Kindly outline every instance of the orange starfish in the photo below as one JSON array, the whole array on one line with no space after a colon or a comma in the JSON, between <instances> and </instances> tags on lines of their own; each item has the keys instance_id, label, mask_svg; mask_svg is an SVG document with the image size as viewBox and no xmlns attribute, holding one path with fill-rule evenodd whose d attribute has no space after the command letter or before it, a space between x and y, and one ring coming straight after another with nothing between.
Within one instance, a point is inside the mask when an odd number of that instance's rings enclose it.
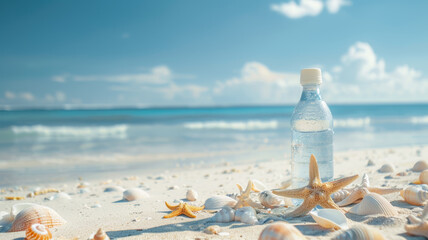
<instances>
[{"instance_id":1,"label":"orange starfish","mask_svg":"<svg viewBox=\"0 0 428 240\"><path fill-rule=\"evenodd\" d=\"M196 218L196 216L193 212L199 211L204 209L204 206L200 207L193 206L189 205L186 203L181 203L178 205L174 206L170 205L166 202L165 201L166 206L173 211L169 214L164 216L163 218L170 218L184 214L185 215L191 218Z\"/></svg>"},{"instance_id":2,"label":"orange starfish","mask_svg":"<svg viewBox=\"0 0 428 240\"><path fill-rule=\"evenodd\" d=\"M329 182L323 183L320 179L317 161L314 155L311 155L309 169L309 184L305 187L297 189L285 190L273 190L272 192L277 195L294 198L304 199L303 203L297 208L293 211L285 215L285 217L296 217L305 215L315 207L319 205L324 208L333 208L342 211L338 205L331 199L331 194L343 188L351 183L358 178L358 175L343 178Z\"/></svg>"}]
</instances>

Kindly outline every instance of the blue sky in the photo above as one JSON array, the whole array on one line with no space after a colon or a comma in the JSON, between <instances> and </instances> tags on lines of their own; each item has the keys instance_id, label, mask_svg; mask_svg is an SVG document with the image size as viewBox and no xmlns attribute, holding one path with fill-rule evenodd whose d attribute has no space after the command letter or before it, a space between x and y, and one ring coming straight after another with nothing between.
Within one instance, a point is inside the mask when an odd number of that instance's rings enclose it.
<instances>
[{"instance_id":1,"label":"blue sky","mask_svg":"<svg viewBox=\"0 0 428 240\"><path fill-rule=\"evenodd\" d=\"M261 104L291 104L296 102L300 94L299 70L306 67L321 67L324 73L323 96L329 103L428 102L428 32L427 1L417 0L410 3L396 0L352 0L250 1L246 0L226 1L29 1L0 1L0 106L7 107L116 106L187 106Z\"/></svg>"}]
</instances>

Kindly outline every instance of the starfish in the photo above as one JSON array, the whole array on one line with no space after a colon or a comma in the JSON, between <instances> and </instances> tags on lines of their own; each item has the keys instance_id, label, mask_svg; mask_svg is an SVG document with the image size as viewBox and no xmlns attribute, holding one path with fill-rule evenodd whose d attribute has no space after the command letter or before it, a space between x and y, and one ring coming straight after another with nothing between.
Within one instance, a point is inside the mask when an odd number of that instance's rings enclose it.
<instances>
[{"instance_id":1,"label":"starfish","mask_svg":"<svg viewBox=\"0 0 428 240\"><path fill-rule=\"evenodd\" d=\"M243 190L242 186L238 184L237 185L238 188L240 192L240 195L237 195L236 197L238 201L237 202L234 207L234 209L237 209L243 207L250 206L254 208L263 208L263 205L260 204L254 201L250 198L251 190L255 191L256 192L261 192L257 189L256 189L252 181L250 179L245 190Z\"/></svg>"},{"instance_id":2,"label":"starfish","mask_svg":"<svg viewBox=\"0 0 428 240\"><path fill-rule=\"evenodd\" d=\"M189 205L186 203L181 203L178 205L174 206L170 205L166 202L165 201L166 206L173 211L169 214L164 216L163 218L170 218L184 214L185 215L191 218L196 218L196 216L193 212L199 211L204 209L204 206L200 207L193 206Z\"/></svg>"},{"instance_id":3,"label":"starfish","mask_svg":"<svg viewBox=\"0 0 428 240\"><path fill-rule=\"evenodd\" d=\"M338 210L343 211L340 207L335 204L330 195L335 192L343 188L348 185L356 179L358 175L347 177L324 183L321 181L317 162L315 156L311 155L310 159L309 172L309 184L305 187L297 189L283 190L273 190L272 192L277 195L285 197L297 198L304 199L303 203L297 208L293 212L287 213L285 217L296 217L305 215L318 205L324 208L333 208Z\"/></svg>"},{"instance_id":4,"label":"starfish","mask_svg":"<svg viewBox=\"0 0 428 240\"><path fill-rule=\"evenodd\" d=\"M337 205L343 207L341 206L346 206L358 201L365 197L368 194L372 192L375 193L382 195L398 192L402 189L400 188L388 188L370 187L370 185L369 178L367 174L363 174L362 181L360 185L358 185L351 189L349 194L346 198L341 201L337 202Z\"/></svg>"}]
</instances>

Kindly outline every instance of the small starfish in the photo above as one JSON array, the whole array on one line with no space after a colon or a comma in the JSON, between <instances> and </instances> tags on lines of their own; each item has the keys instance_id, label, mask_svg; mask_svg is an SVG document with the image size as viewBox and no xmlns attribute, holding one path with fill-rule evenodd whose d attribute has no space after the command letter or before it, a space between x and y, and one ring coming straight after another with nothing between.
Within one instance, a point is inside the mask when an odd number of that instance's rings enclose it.
<instances>
[{"instance_id":1,"label":"small starfish","mask_svg":"<svg viewBox=\"0 0 428 240\"><path fill-rule=\"evenodd\" d=\"M169 214L164 216L163 218L170 218L184 214L185 215L191 218L196 218L196 216L193 212L199 211L204 209L204 206L200 207L193 206L189 205L186 203L181 203L178 205L174 206L170 205L166 202L165 201L166 206L171 210L174 211Z\"/></svg>"},{"instance_id":2,"label":"small starfish","mask_svg":"<svg viewBox=\"0 0 428 240\"><path fill-rule=\"evenodd\" d=\"M253 201L250 197L251 191L252 190L256 192L261 192L257 189L256 189L252 181L250 179L248 183L248 184L245 190L245 192L243 189L241 185L237 184L237 186L241 194L236 196L238 202L235 204L234 209L237 209L243 207L250 206L254 208L263 208L263 205Z\"/></svg>"},{"instance_id":3,"label":"small starfish","mask_svg":"<svg viewBox=\"0 0 428 240\"><path fill-rule=\"evenodd\" d=\"M309 169L309 184L305 187L297 189L283 190L273 190L273 193L285 197L287 197L304 199L303 203L297 208L293 212L287 213L285 217L296 217L305 215L318 205L322 206L324 208L333 208L338 210L343 211L340 207L335 204L331 197L331 194L343 188L348 185L356 179L358 175L343 178L329 182L323 183L320 179L317 161L314 155L311 155Z\"/></svg>"},{"instance_id":4,"label":"small starfish","mask_svg":"<svg viewBox=\"0 0 428 240\"><path fill-rule=\"evenodd\" d=\"M363 174L362 180L361 184L354 187L354 188L350 189L350 194L344 199L343 200L336 203L339 206L346 206L358 201L365 197L368 194L372 192L375 193L382 195L398 192L402 189L400 188L388 188L370 187L370 185L369 178L367 174Z\"/></svg>"}]
</instances>

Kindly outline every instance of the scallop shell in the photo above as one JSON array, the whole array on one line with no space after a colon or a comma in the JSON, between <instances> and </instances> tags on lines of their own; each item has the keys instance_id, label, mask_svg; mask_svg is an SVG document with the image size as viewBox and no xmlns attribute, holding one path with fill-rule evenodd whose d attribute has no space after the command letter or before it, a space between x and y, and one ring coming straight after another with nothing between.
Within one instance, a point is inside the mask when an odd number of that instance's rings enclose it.
<instances>
[{"instance_id":1,"label":"scallop shell","mask_svg":"<svg viewBox=\"0 0 428 240\"><path fill-rule=\"evenodd\" d=\"M190 201L196 201L198 198L198 194L195 190L191 189L189 189L188 191L187 189L186 195L186 199Z\"/></svg>"},{"instance_id":2,"label":"scallop shell","mask_svg":"<svg viewBox=\"0 0 428 240\"><path fill-rule=\"evenodd\" d=\"M36 224L31 225L26 231L26 240L48 240L52 239L52 235L48 228L47 229L44 225L36 223Z\"/></svg>"},{"instance_id":3,"label":"scallop shell","mask_svg":"<svg viewBox=\"0 0 428 240\"><path fill-rule=\"evenodd\" d=\"M99 229L98 230L91 239L92 240L110 240L110 239L103 229L101 228Z\"/></svg>"},{"instance_id":4,"label":"scallop shell","mask_svg":"<svg viewBox=\"0 0 428 240\"><path fill-rule=\"evenodd\" d=\"M428 191L426 191L417 187L413 186L409 186L411 187L406 187L405 189L401 190L400 194L404 199L407 203L412 204L410 205L422 206L427 199L428 201Z\"/></svg>"},{"instance_id":5,"label":"scallop shell","mask_svg":"<svg viewBox=\"0 0 428 240\"><path fill-rule=\"evenodd\" d=\"M24 209L20 211L13 221L11 229L8 231L12 232L23 231L27 229L32 225L36 223L42 224L48 228L52 228L52 227L61 225L67 223L57 212L50 208L45 206L35 205L36 206L31 206Z\"/></svg>"},{"instance_id":6,"label":"scallop shell","mask_svg":"<svg viewBox=\"0 0 428 240\"><path fill-rule=\"evenodd\" d=\"M348 211L352 213L359 215L384 214L382 215L389 216L396 216L398 213L396 209L390 204L390 202L380 195L376 193L370 193L365 196L361 202L357 204Z\"/></svg>"},{"instance_id":7,"label":"scallop shell","mask_svg":"<svg viewBox=\"0 0 428 240\"><path fill-rule=\"evenodd\" d=\"M334 192L331 196L331 197L334 201L335 202L339 202L343 200L348 196L350 195L350 191L345 189L341 189L341 190Z\"/></svg>"},{"instance_id":8,"label":"scallop shell","mask_svg":"<svg viewBox=\"0 0 428 240\"><path fill-rule=\"evenodd\" d=\"M414 165L411 170L415 172L421 172L427 169L428 169L428 163L424 161L417 161Z\"/></svg>"},{"instance_id":9,"label":"scallop shell","mask_svg":"<svg viewBox=\"0 0 428 240\"><path fill-rule=\"evenodd\" d=\"M212 217L211 217L210 221L215 222L221 222L225 223L234 221L235 217L235 210L228 206L224 206L223 208Z\"/></svg>"},{"instance_id":10,"label":"scallop shell","mask_svg":"<svg viewBox=\"0 0 428 240\"><path fill-rule=\"evenodd\" d=\"M316 211L313 211L309 213L316 222L322 227L329 229L333 229L337 230L341 229L345 230L348 229L347 219L344 214L340 211L335 209L320 209Z\"/></svg>"},{"instance_id":11,"label":"scallop shell","mask_svg":"<svg viewBox=\"0 0 428 240\"><path fill-rule=\"evenodd\" d=\"M227 196L219 195L208 198L207 201L206 199L204 206L205 206L205 210L218 210L224 207L224 206L228 206L232 207L236 205L237 201L234 199Z\"/></svg>"},{"instance_id":12,"label":"scallop shell","mask_svg":"<svg viewBox=\"0 0 428 240\"><path fill-rule=\"evenodd\" d=\"M423 222L419 224L415 224L405 225L405 229L408 234L412 235L423 236L426 238L428 238L428 222L426 221Z\"/></svg>"},{"instance_id":13,"label":"scallop shell","mask_svg":"<svg viewBox=\"0 0 428 240\"><path fill-rule=\"evenodd\" d=\"M278 207L285 204L284 200L280 197L278 195L274 195L271 191L267 190L265 190L259 194L259 200L262 205L268 208L273 208Z\"/></svg>"},{"instance_id":14,"label":"scallop shell","mask_svg":"<svg viewBox=\"0 0 428 240\"><path fill-rule=\"evenodd\" d=\"M391 173L395 171L395 169L393 165L389 164L384 164L384 166L383 164L379 170L378 168L378 172L383 173Z\"/></svg>"},{"instance_id":15,"label":"scallop shell","mask_svg":"<svg viewBox=\"0 0 428 240\"><path fill-rule=\"evenodd\" d=\"M127 200L128 201L133 201L149 197L149 194L143 190L139 188L132 188L123 192L123 198Z\"/></svg>"},{"instance_id":16,"label":"scallop shell","mask_svg":"<svg viewBox=\"0 0 428 240\"><path fill-rule=\"evenodd\" d=\"M235 221L239 221L245 223L253 225L258 223L258 219L257 219L255 210L251 207L244 207L237 209L235 212Z\"/></svg>"},{"instance_id":17,"label":"scallop shell","mask_svg":"<svg viewBox=\"0 0 428 240\"><path fill-rule=\"evenodd\" d=\"M304 236L297 228L290 224L283 222L277 222L272 224L271 224L264 228L259 237L258 240L301 240L306 239Z\"/></svg>"},{"instance_id":18,"label":"scallop shell","mask_svg":"<svg viewBox=\"0 0 428 240\"><path fill-rule=\"evenodd\" d=\"M334 240L386 240L386 238L376 229L363 225L358 225L346 230L341 232L332 239Z\"/></svg>"},{"instance_id":19,"label":"scallop shell","mask_svg":"<svg viewBox=\"0 0 428 240\"><path fill-rule=\"evenodd\" d=\"M111 187L106 187L104 190L104 192L120 192L122 193L126 190L123 187L119 186L109 186Z\"/></svg>"}]
</instances>

